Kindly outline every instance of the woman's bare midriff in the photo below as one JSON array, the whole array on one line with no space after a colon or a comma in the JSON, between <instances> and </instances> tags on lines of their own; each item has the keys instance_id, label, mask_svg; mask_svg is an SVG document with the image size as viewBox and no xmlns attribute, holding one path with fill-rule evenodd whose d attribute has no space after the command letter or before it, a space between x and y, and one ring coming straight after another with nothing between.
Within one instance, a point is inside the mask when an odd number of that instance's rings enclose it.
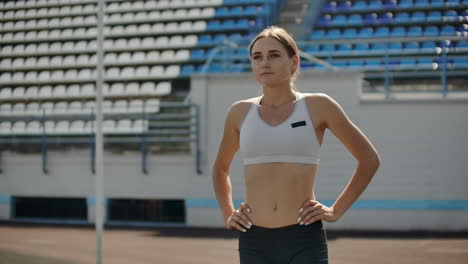
<instances>
[{"instance_id":1,"label":"woman's bare midriff","mask_svg":"<svg viewBox=\"0 0 468 264\"><path fill-rule=\"evenodd\" d=\"M307 199L315 199L313 189L314 181L317 169L317 165L313 164L307 164L275 162L276 163L258 164L247 165L244 170L245 175L246 193L246 202L253 211L249 215L254 225L271 228L275 228L295 224L299 215L299 210Z\"/></svg>"}]
</instances>

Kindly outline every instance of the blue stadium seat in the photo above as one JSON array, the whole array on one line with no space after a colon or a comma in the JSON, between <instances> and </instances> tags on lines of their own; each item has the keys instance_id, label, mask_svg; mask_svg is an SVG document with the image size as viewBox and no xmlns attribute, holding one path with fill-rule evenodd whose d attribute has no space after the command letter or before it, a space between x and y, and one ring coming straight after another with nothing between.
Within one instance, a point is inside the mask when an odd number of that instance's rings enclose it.
<instances>
[{"instance_id":1,"label":"blue stadium seat","mask_svg":"<svg viewBox=\"0 0 468 264\"><path fill-rule=\"evenodd\" d=\"M369 38L373 37L373 29L370 27L363 27L365 28L361 28L358 35L360 39L361 38Z\"/></svg>"},{"instance_id":2,"label":"blue stadium seat","mask_svg":"<svg viewBox=\"0 0 468 264\"><path fill-rule=\"evenodd\" d=\"M352 45L350 44L343 43L338 45L337 51L343 53L351 53L352 51Z\"/></svg>"},{"instance_id":3,"label":"blue stadium seat","mask_svg":"<svg viewBox=\"0 0 468 264\"><path fill-rule=\"evenodd\" d=\"M351 10L351 2L349 1L345 1L340 3L336 6L336 10L339 11L347 11Z\"/></svg>"},{"instance_id":4,"label":"blue stadium seat","mask_svg":"<svg viewBox=\"0 0 468 264\"><path fill-rule=\"evenodd\" d=\"M380 24L392 24L393 22L393 14L390 12L385 13L381 14L378 18Z\"/></svg>"},{"instance_id":5,"label":"blue stadium seat","mask_svg":"<svg viewBox=\"0 0 468 264\"><path fill-rule=\"evenodd\" d=\"M430 25L432 26L427 26L424 31L424 36L437 36L439 35L439 31L437 26L434 26Z\"/></svg>"},{"instance_id":6,"label":"blue stadium seat","mask_svg":"<svg viewBox=\"0 0 468 264\"><path fill-rule=\"evenodd\" d=\"M343 33L342 37L345 38L349 39L356 38L357 36L357 32L355 28L346 28Z\"/></svg>"},{"instance_id":7,"label":"blue stadium seat","mask_svg":"<svg viewBox=\"0 0 468 264\"><path fill-rule=\"evenodd\" d=\"M431 11L428 13L427 20L428 21L430 22L435 21L440 21L442 20L442 16L440 11Z\"/></svg>"},{"instance_id":8,"label":"blue stadium seat","mask_svg":"<svg viewBox=\"0 0 468 264\"><path fill-rule=\"evenodd\" d=\"M430 58L418 58L417 61L417 67L420 68L431 69L433 66L433 60Z\"/></svg>"},{"instance_id":9,"label":"blue stadium seat","mask_svg":"<svg viewBox=\"0 0 468 264\"><path fill-rule=\"evenodd\" d=\"M229 72L238 73L243 72L244 70L244 66L241 64L231 64L228 70Z\"/></svg>"},{"instance_id":10,"label":"blue stadium seat","mask_svg":"<svg viewBox=\"0 0 468 264\"><path fill-rule=\"evenodd\" d=\"M377 14L375 13L369 13L371 14L366 14L364 18L364 24L369 25L374 25L378 23L377 16Z\"/></svg>"},{"instance_id":11,"label":"blue stadium seat","mask_svg":"<svg viewBox=\"0 0 468 264\"><path fill-rule=\"evenodd\" d=\"M448 25L446 25L442 27L440 34L444 36L452 36L456 35L456 31L454 26Z\"/></svg>"},{"instance_id":12,"label":"blue stadium seat","mask_svg":"<svg viewBox=\"0 0 468 264\"><path fill-rule=\"evenodd\" d=\"M400 42L390 42L388 48L389 52L395 53L399 53L402 52L403 48L402 43Z\"/></svg>"},{"instance_id":13,"label":"blue stadium seat","mask_svg":"<svg viewBox=\"0 0 468 264\"><path fill-rule=\"evenodd\" d=\"M354 49L352 49L356 52L361 53L367 53L369 49L369 44L365 43L358 43L354 44Z\"/></svg>"},{"instance_id":14,"label":"blue stadium seat","mask_svg":"<svg viewBox=\"0 0 468 264\"><path fill-rule=\"evenodd\" d=\"M424 22L426 19L425 13L421 11L416 11L415 13L414 11L411 17L411 21L414 22Z\"/></svg>"},{"instance_id":15,"label":"blue stadium seat","mask_svg":"<svg viewBox=\"0 0 468 264\"><path fill-rule=\"evenodd\" d=\"M382 61L379 59L367 59L365 62L365 68L370 69L378 69L382 67Z\"/></svg>"},{"instance_id":16,"label":"blue stadium seat","mask_svg":"<svg viewBox=\"0 0 468 264\"><path fill-rule=\"evenodd\" d=\"M183 76L189 76L193 73L195 72L195 66L193 65L184 65L183 67L182 65L181 74Z\"/></svg>"},{"instance_id":17,"label":"blue stadium seat","mask_svg":"<svg viewBox=\"0 0 468 264\"><path fill-rule=\"evenodd\" d=\"M447 10L449 11L445 11L443 17L443 21L458 21L458 15L457 11L453 10Z\"/></svg>"},{"instance_id":18,"label":"blue stadium seat","mask_svg":"<svg viewBox=\"0 0 468 264\"><path fill-rule=\"evenodd\" d=\"M341 34L340 29L332 28L334 29L329 29L327 33L327 37L331 39L337 39L341 38Z\"/></svg>"},{"instance_id":19,"label":"blue stadium seat","mask_svg":"<svg viewBox=\"0 0 468 264\"><path fill-rule=\"evenodd\" d=\"M336 10L336 2L332 1L333 2L329 2L324 5L322 9L322 12L328 13L329 12L335 12Z\"/></svg>"},{"instance_id":20,"label":"blue stadium seat","mask_svg":"<svg viewBox=\"0 0 468 264\"><path fill-rule=\"evenodd\" d=\"M221 24L219 20L212 20L208 22L207 26L207 30L217 30L221 29Z\"/></svg>"},{"instance_id":21,"label":"blue stadium seat","mask_svg":"<svg viewBox=\"0 0 468 264\"><path fill-rule=\"evenodd\" d=\"M314 30L311 35L310 39L312 40L323 39L325 36L325 31L323 30Z\"/></svg>"},{"instance_id":22,"label":"blue stadium seat","mask_svg":"<svg viewBox=\"0 0 468 264\"><path fill-rule=\"evenodd\" d=\"M238 48L235 52L235 56L239 58L249 58L250 55L248 50L243 48L239 49Z\"/></svg>"},{"instance_id":23,"label":"blue stadium seat","mask_svg":"<svg viewBox=\"0 0 468 264\"><path fill-rule=\"evenodd\" d=\"M386 0L383 5L384 5L384 8L389 10L396 9L398 6L396 2L396 0Z\"/></svg>"},{"instance_id":24,"label":"blue stadium seat","mask_svg":"<svg viewBox=\"0 0 468 264\"><path fill-rule=\"evenodd\" d=\"M222 7L217 9L216 8L215 16L221 16L221 17L225 16L229 16L230 14L230 12L228 8L226 7Z\"/></svg>"},{"instance_id":25,"label":"blue stadium seat","mask_svg":"<svg viewBox=\"0 0 468 264\"><path fill-rule=\"evenodd\" d=\"M346 24L346 20L347 20L345 15L336 15L330 22L331 25L336 25L334 26L340 25L344 25Z\"/></svg>"},{"instance_id":26,"label":"blue stadium seat","mask_svg":"<svg viewBox=\"0 0 468 264\"><path fill-rule=\"evenodd\" d=\"M419 50L419 44L416 42L406 42L404 45L404 51L407 52L413 53L414 52L418 52Z\"/></svg>"},{"instance_id":27,"label":"blue stadium seat","mask_svg":"<svg viewBox=\"0 0 468 264\"><path fill-rule=\"evenodd\" d=\"M351 60L349 63L348 68L352 68L354 69L359 68L363 68L364 65L364 61L362 60Z\"/></svg>"},{"instance_id":28,"label":"blue stadium seat","mask_svg":"<svg viewBox=\"0 0 468 264\"><path fill-rule=\"evenodd\" d=\"M394 37L405 37L406 35L406 31L404 27L398 26L399 27L395 27L392 29L391 36Z\"/></svg>"},{"instance_id":29,"label":"blue stadium seat","mask_svg":"<svg viewBox=\"0 0 468 264\"><path fill-rule=\"evenodd\" d=\"M468 51L468 41L464 40L461 40L457 42L456 46L456 50L459 51Z\"/></svg>"},{"instance_id":30,"label":"blue stadium seat","mask_svg":"<svg viewBox=\"0 0 468 264\"><path fill-rule=\"evenodd\" d=\"M431 6L434 7L441 7L445 5L445 0L432 0L431 2Z\"/></svg>"},{"instance_id":31,"label":"blue stadium seat","mask_svg":"<svg viewBox=\"0 0 468 264\"><path fill-rule=\"evenodd\" d=\"M239 43L242 39L242 35L239 33L234 33L228 36L228 40L232 42Z\"/></svg>"},{"instance_id":32,"label":"blue stadium seat","mask_svg":"<svg viewBox=\"0 0 468 264\"><path fill-rule=\"evenodd\" d=\"M263 11L263 8L260 9L262 10L256 10L258 9L254 6L248 6L244 9L243 14L246 15L256 15L259 11Z\"/></svg>"},{"instance_id":33,"label":"blue stadium seat","mask_svg":"<svg viewBox=\"0 0 468 264\"><path fill-rule=\"evenodd\" d=\"M375 32L375 37L389 37L390 35L390 31L388 27L378 27L376 31Z\"/></svg>"},{"instance_id":34,"label":"blue stadium seat","mask_svg":"<svg viewBox=\"0 0 468 264\"><path fill-rule=\"evenodd\" d=\"M218 45L219 44L223 43L223 42L227 37L227 35L223 33L221 34L216 34L213 39L213 43Z\"/></svg>"},{"instance_id":35,"label":"blue stadium seat","mask_svg":"<svg viewBox=\"0 0 468 264\"><path fill-rule=\"evenodd\" d=\"M395 18L395 22L400 23L406 23L410 21L410 17L408 13L406 12L398 12L397 14L396 12Z\"/></svg>"},{"instance_id":36,"label":"blue stadium seat","mask_svg":"<svg viewBox=\"0 0 468 264\"><path fill-rule=\"evenodd\" d=\"M236 6L232 7L230 11L230 15L237 16L239 16L244 15L244 11L242 7L240 6Z\"/></svg>"},{"instance_id":37,"label":"blue stadium seat","mask_svg":"<svg viewBox=\"0 0 468 264\"><path fill-rule=\"evenodd\" d=\"M234 20L230 19L226 20L224 20L221 26L224 29L234 29L236 28L236 24L235 24Z\"/></svg>"},{"instance_id":38,"label":"blue stadium seat","mask_svg":"<svg viewBox=\"0 0 468 264\"><path fill-rule=\"evenodd\" d=\"M318 45L314 44L311 44L307 46L305 50L306 53L314 54L318 52L319 50L319 49Z\"/></svg>"},{"instance_id":39,"label":"blue stadium seat","mask_svg":"<svg viewBox=\"0 0 468 264\"><path fill-rule=\"evenodd\" d=\"M359 25L363 24L362 17L360 14L353 14L351 15L350 15L347 21L347 24L350 25Z\"/></svg>"},{"instance_id":40,"label":"blue stadium seat","mask_svg":"<svg viewBox=\"0 0 468 264\"><path fill-rule=\"evenodd\" d=\"M198 44L201 45L211 45L212 43L212 37L209 35L201 35L198 41Z\"/></svg>"},{"instance_id":41,"label":"blue stadium seat","mask_svg":"<svg viewBox=\"0 0 468 264\"><path fill-rule=\"evenodd\" d=\"M250 23L249 22L247 19L241 19L237 21L236 26L239 29L245 29L249 28Z\"/></svg>"},{"instance_id":42,"label":"blue stadium seat","mask_svg":"<svg viewBox=\"0 0 468 264\"><path fill-rule=\"evenodd\" d=\"M358 1L352 5L352 9L358 11L368 10L367 9L367 3L364 1Z\"/></svg>"},{"instance_id":43,"label":"blue stadium seat","mask_svg":"<svg viewBox=\"0 0 468 264\"><path fill-rule=\"evenodd\" d=\"M463 69L468 68L468 57L456 57L455 59L454 57L453 65L455 68L459 68Z\"/></svg>"},{"instance_id":44,"label":"blue stadium seat","mask_svg":"<svg viewBox=\"0 0 468 264\"><path fill-rule=\"evenodd\" d=\"M416 61L415 58L404 58L402 59L401 59L399 64L400 68L405 68L414 69L416 65Z\"/></svg>"},{"instance_id":45,"label":"blue stadium seat","mask_svg":"<svg viewBox=\"0 0 468 264\"><path fill-rule=\"evenodd\" d=\"M423 35L423 32L421 27L419 26L411 26L410 28L409 26L408 32L408 36L415 37L419 37Z\"/></svg>"},{"instance_id":46,"label":"blue stadium seat","mask_svg":"<svg viewBox=\"0 0 468 264\"><path fill-rule=\"evenodd\" d=\"M458 6L460 3L460 1L458 0L446 0L446 5L449 6Z\"/></svg>"},{"instance_id":47,"label":"blue stadium seat","mask_svg":"<svg viewBox=\"0 0 468 264\"><path fill-rule=\"evenodd\" d=\"M191 51L191 59L196 60L201 60L205 59L205 51L201 49L195 49Z\"/></svg>"},{"instance_id":48,"label":"blue stadium seat","mask_svg":"<svg viewBox=\"0 0 468 264\"><path fill-rule=\"evenodd\" d=\"M415 0L414 6L417 7L425 7L429 6L429 0Z\"/></svg>"},{"instance_id":49,"label":"blue stadium seat","mask_svg":"<svg viewBox=\"0 0 468 264\"><path fill-rule=\"evenodd\" d=\"M380 53L385 53L383 52L387 49L387 45L386 43L376 42L377 43L372 43L371 45L371 49L373 52Z\"/></svg>"},{"instance_id":50,"label":"blue stadium seat","mask_svg":"<svg viewBox=\"0 0 468 264\"><path fill-rule=\"evenodd\" d=\"M320 16L316 23L317 26L328 26L326 25L330 24L331 19L330 15L326 14L328 15L324 15Z\"/></svg>"},{"instance_id":51,"label":"blue stadium seat","mask_svg":"<svg viewBox=\"0 0 468 264\"><path fill-rule=\"evenodd\" d=\"M426 41L422 43L421 51L430 52L434 52L437 46L436 45L433 41Z\"/></svg>"},{"instance_id":52,"label":"blue stadium seat","mask_svg":"<svg viewBox=\"0 0 468 264\"><path fill-rule=\"evenodd\" d=\"M343 60L333 60L331 64L336 67L341 68L345 68L347 65L347 61Z\"/></svg>"},{"instance_id":53,"label":"blue stadium seat","mask_svg":"<svg viewBox=\"0 0 468 264\"><path fill-rule=\"evenodd\" d=\"M412 8L413 6L413 1L411 0L400 0L399 3L399 7L402 8Z\"/></svg>"},{"instance_id":54,"label":"blue stadium seat","mask_svg":"<svg viewBox=\"0 0 468 264\"><path fill-rule=\"evenodd\" d=\"M335 50L335 45L333 44L322 44L320 50L321 53L326 53L324 54L333 53Z\"/></svg>"},{"instance_id":55,"label":"blue stadium seat","mask_svg":"<svg viewBox=\"0 0 468 264\"><path fill-rule=\"evenodd\" d=\"M382 9L383 7L383 5L381 1L379 0L370 0L369 4L368 5L368 9Z\"/></svg>"}]
</instances>

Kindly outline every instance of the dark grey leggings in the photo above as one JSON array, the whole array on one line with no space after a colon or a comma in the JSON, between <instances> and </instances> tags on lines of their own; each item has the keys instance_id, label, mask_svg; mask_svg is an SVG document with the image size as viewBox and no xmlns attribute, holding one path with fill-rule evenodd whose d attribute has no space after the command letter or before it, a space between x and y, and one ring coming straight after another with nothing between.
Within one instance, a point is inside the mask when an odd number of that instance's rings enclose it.
<instances>
[{"instance_id":1,"label":"dark grey leggings","mask_svg":"<svg viewBox=\"0 0 468 264\"><path fill-rule=\"evenodd\" d=\"M239 246L240 264L328 264L328 251L326 233L321 220L307 226L297 224L278 228L269 228L253 226L245 232L239 232Z\"/></svg>"}]
</instances>

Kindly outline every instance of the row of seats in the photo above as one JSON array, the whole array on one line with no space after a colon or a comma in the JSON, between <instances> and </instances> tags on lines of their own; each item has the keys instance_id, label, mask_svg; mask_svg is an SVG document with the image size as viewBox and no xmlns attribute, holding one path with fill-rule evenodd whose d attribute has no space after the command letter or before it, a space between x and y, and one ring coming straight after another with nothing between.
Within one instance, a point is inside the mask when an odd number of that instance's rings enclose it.
<instances>
[{"instance_id":1,"label":"row of seats","mask_svg":"<svg viewBox=\"0 0 468 264\"><path fill-rule=\"evenodd\" d=\"M146 9L157 9L178 8L198 6L217 6L223 4L223 0L160 0L158 1L129 1L111 2L106 6L106 10L110 12L121 11L128 11Z\"/></svg>"},{"instance_id":2,"label":"row of seats","mask_svg":"<svg viewBox=\"0 0 468 264\"><path fill-rule=\"evenodd\" d=\"M141 25L133 24L125 25L108 26L104 28L104 33L110 35L129 34L133 34L140 33L138 34L153 33L166 33L187 32L191 32L204 31L207 27L207 21L184 21L182 22L156 23L150 24L139 24Z\"/></svg>"},{"instance_id":3,"label":"row of seats","mask_svg":"<svg viewBox=\"0 0 468 264\"><path fill-rule=\"evenodd\" d=\"M58 121L48 120L44 122L44 128L40 121L18 121L14 122L4 121L0 123L0 135L36 135L45 133L49 135L68 134L85 134L94 133L96 129L95 126L95 121L76 120L72 121L64 120ZM142 133L148 131L148 121L141 119L131 120L133 119L122 119L120 120L104 120L102 124L103 133L108 134Z\"/></svg>"},{"instance_id":4,"label":"row of seats","mask_svg":"<svg viewBox=\"0 0 468 264\"><path fill-rule=\"evenodd\" d=\"M250 70L250 66L247 67L243 64L237 63L239 64L233 63L230 64L226 67L223 65L212 63L205 69L205 65L202 64L200 65L187 64L183 66L182 65L181 76L191 76L192 74L199 73L204 73L204 69L206 73L226 73L224 72L236 73L245 72L246 70Z\"/></svg>"},{"instance_id":5,"label":"row of seats","mask_svg":"<svg viewBox=\"0 0 468 264\"><path fill-rule=\"evenodd\" d=\"M105 39L103 45L106 50L119 49L119 50L126 49L152 48L183 47L188 47L195 46L198 42L198 35L190 35L182 36L180 35L153 37L150 36L142 38L137 37L128 39L124 38L112 39ZM5 55L17 54L20 55L24 54L64 52L89 51L96 51L97 47L96 39L87 41L83 40L78 41L52 42L35 43L11 45L2 45L0 52L0 54Z\"/></svg>"},{"instance_id":6,"label":"row of seats","mask_svg":"<svg viewBox=\"0 0 468 264\"><path fill-rule=\"evenodd\" d=\"M437 11L430 11L426 13L422 11L418 11L410 13L406 12L398 12L394 13L388 12L377 15L376 13L372 13L364 15L358 14L353 14L348 16L340 14L332 17L331 15L327 14L320 17L316 22L316 26L343 26L347 25L351 26L360 25L372 25L412 23L431 22L437 22L468 21L468 10L458 12L455 10L448 10L443 12Z\"/></svg>"},{"instance_id":7,"label":"row of seats","mask_svg":"<svg viewBox=\"0 0 468 264\"><path fill-rule=\"evenodd\" d=\"M234 6L230 8L228 7L223 7L216 9L216 14L215 12L216 17L220 17L239 16L248 16L262 14L266 12L265 10L266 8L267 7L250 5L245 7L239 6Z\"/></svg>"},{"instance_id":8,"label":"row of seats","mask_svg":"<svg viewBox=\"0 0 468 264\"><path fill-rule=\"evenodd\" d=\"M349 28L342 30L338 28L335 28L327 30L322 29L314 30L310 36L310 40L327 39L335 39L372 38L395 37L411 37L434 36L467 36L467 28L461 25L458 29L454 26L450 25L439 26L431 25L426 26L412 26L406 27L402 26L390 27L380 27L374 28L370 27L356 28Z\"/></svg>"},{"instance_id":9,"label":"row of seats","mask_svg":"<svg viewBox=\"0 0 468 264\"><path fill-rule=\"evenodd\" d=\"M109 23L125 23L139 21L145 21L149 20L153 21L158 20L169 20L174 19L178 20L183 19L197 19L204 18L208 19L214 17L217 12L215 8L208 7L206 8L199 8L168 10L163 10L143 11L137 12L115 13L107 14L104 18L104 22Z\"/></svg>"},{"instance_id":10,"label":"row of seats","mask_svg":"<svg viewBox=\"0 0 468 264\"><path fill-rule=\"evenodd\" d=\"M27 81L25 82L44 81L66 81L81 80L88 81L96 78L96 73L94 69L83 69L79 70L73 69L68 70L40 71L41 72L34 71L22 72L18 71L13 73L9 72L4 72L0 74L0 82L20 82ZM169 65L167 66L157 65L155 66L143 66L133 67L129 66L120 68L118 67L109 67L104 74L105 78L117 79L126 78L170 78L179 76L180 65Z\"/></svg>"},{"instance_id":11,"label":"row of seats","mask_svg":"<svg viewBox=\"0 0 468 264\"><path fill-rule=\"evenodd\" d=\"M97 24L96 15L90 15L88 16L62 17L56 17L48 19L46 18L38 19L24 20L6 21L0 22L0 30L19 30L27 28L27 29L44 28L48 28L70 26L81 26L84 24Z\"/></svg>"},{"instance_id":12,"label":"row of seats","mask_svg":"<svg viewBox=\"0 0 468 264\"><path fill-rule=\"evenodd\" d=\"M0 8L17 8L28 7L28 8L32 7L48 5L69 4L71 5L76 4L80 4L86 2L92 2L94 1L84 0L7 0L0 2Z\"/></svg>"},{"instance_id":13,"label":"row of seats","mask_svg":"<svg viewBox=\"0 0 468 264\"><path fill-rule=\"evenodd\" d=\"M389 10L411 8L443 7L450 7L468 4L468 0L400 0L399 1L393 0L387 0L383 1L377 0L370 1L344 1L340 2L332 1L325 4L322 9L323 12L351 12L355 11L376 10L382 9L385 10Z\"/></svg>"},{"instance_id":14,"label":"row of seats","mask_svg":"<svg viewBox=\"0 0 468 264\"><path fill-rule=\"evenodd\" d=\"M88 38L96 38L97 34L97 28L93 27L74 28L45 30L33 31L29 31L7 32L0 35L0 39L7 42L10 41L35 41L39 39L43 40L50 39L66 39L71 38L75 39Z\"/></svg>"},{"instance_id":15,"label":"row of seats","mask_svg":"<svg viewBox=\"0 0 468 264\"><path fill-rule=\"evenodd\" d=\"M37 67L60 66L89 66L97 64L97 56L94 54L83 54L79 55L51 56L10 58L0 59L0 68L18 68L25 67L30 68ZM104 59L104 64L121 63L146 63L185 61L190 59L190 50L165 50L163 51L152 51L146 52L142 51L117 53L111 52L105 54Z\"/></svg>"},{"instance_id":16,"label":"row of seats","mask_svg":"<svg viewBox=\"0 0 468 264\"><path fill-rule=\"evenodd\" d=\"M68 6L54 7L46 8L48 7L39 8L11 10L7 11L0 12L1 17L5 19L20 18L32 18L48 16L59 16L66 15L70 16L83 14L96 13L97 9L97 4L87 4L85 5L78 5Z\"/></svg>"},{"instance_id":17,"label":"row of seats","mask_svg":"<svg viewBox=\"0 0 468 264\"><path fill-rule=\"evenodd\" d=\"M407 58L397 59L393 58L389 60L388 67L393 70L411 70L432 69L434 70L442 68L444 63L443 59L437 58L433 58L425 57L423 58ZM360 59L346 60L342 60L338 59L331 62L333 66L340 68L350 68L368 70L372 69L379 70L383 70L386 64L384 59L379 59L373 58L364 60ZM451 58L446 60L447 68L454 69L468 69L468 57L457 57L455 58ZM318 69L319 68L324 66L317 65Z\"/></svg>"},{"instance_id":18,"label":"row of seats","mask_svg":"<svg viewBox=\"0 0 468 264\"><path fill-rule=\"evenodd\" d=\"M21 99L31 100L38 99L57 98L94 97L96 92L96 88L94 84L88 84L74 84L66 86L67 85L57 85L53 87L49 85L40 87L34 86L26 87L17 87L13 88L7 87L0 88L0 97L2 100ZM156 84L153 82L144 82L140 83L136 82L130 82L125 84L121 83L104 84L103 89L103 96L134 96L138 95L153 96L163 96L171 93L171 82L160 82Z\"/></svg>"},{"instance_id":19,"label":"row of seats","mask_svg":"<svg viewBox=\"0 0 468 264\"><path fill-rule=\"evenodd\" d=\"M347 43L335 44L330 43L322 44L314 44L308 45L305 49L306 52L316 55L323 53L327 54L334 53L342 53L346 54L361 53L367 53L372 52L372 54L381 54L387 52L393 53L412 52L423 52L432 53L440 51L441 44L431 41L426 41L422 42L397 42L383 43L379 42L373 43L359 43L351 44ZM448 47L450 52L464 52L468 51L468 41L458 41L456 42L449 42L451 43L445 46Z\"/></svg>"},{"instance_id":20,"label":"row of seats","mask_svg":"<svg viewBox=\"0 0 468 264\"><path fill-rule=\"evenodd\" d=\"M248 19L240 19L236 20L232 19L228 19L226 20L211 20L209 21L207 26L207 30L222 30L243 29L247 29L251 26L254 26L256 22L253 20L249 21Z\"/></svg>"},{"instance_id":21,"label":"row of seats","mask_svg":"<svg viewBox=\"0 0 468 264\"><path fill-rule=\"evenodd\" d=\"M1 110L0 115L5 116L21 116L25 115L36 116L40 116L44 114L49 115L88 115L96 112L95 101L88 101L84 102L80 101L69 102L61 101L56 103L48 102L39 103L35 102L27 103L16 103L12 104L8 103L4 103L0 104L0 108ZM140 99L135 99L133 100L118 100L114 101L104 100L102 105L103 113L125 114L142 113L143 111L146 113L155 113L159 112L160 104L160 99L150 99L146 100Z\"/></svg>"}]
</instances>

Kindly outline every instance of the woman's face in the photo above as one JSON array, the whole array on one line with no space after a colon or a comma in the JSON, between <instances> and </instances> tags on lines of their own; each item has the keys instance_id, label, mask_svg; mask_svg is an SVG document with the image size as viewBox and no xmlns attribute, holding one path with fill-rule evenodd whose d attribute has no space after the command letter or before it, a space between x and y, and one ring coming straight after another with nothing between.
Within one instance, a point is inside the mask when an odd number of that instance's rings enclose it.
<instances>
[{"instance_id":1,"label":"woman's face","mask_svg":"<svg viewBox=\"0 0 468 264\"><path fill-rule=\"evenodd\" d=\"M277 40L271 37L264 37L257 40L252 48L251 61L252 70L257 81L263 85L270 86L276 85L284 83L289 84L291 77L296 69L298 61L297 55L289 58L286 48Z\"/></svg>"}]
</instances>

